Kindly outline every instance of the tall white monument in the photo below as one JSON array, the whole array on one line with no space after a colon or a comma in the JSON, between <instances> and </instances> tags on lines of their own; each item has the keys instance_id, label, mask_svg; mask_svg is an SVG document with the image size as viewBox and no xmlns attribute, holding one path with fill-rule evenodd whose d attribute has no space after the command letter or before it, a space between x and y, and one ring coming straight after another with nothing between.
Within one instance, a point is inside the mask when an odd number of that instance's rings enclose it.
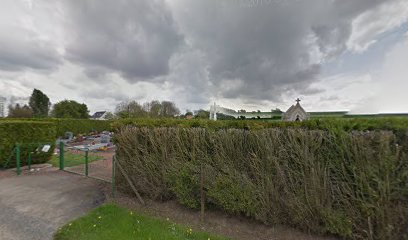
<instances>
[{"instance_id":1,"label":"tall white monument","mask_svg":"<svg viewBox=\"0 0 408 240\"><path fill-rule=\"evenodd\" d=\"M217 107L218 107L214 101L214 106L213 104L210 108L210 120L217 120Z\"/></svg>"},{"instance_id":2,"label":"tall white monument","mask_svg":"<svg viewBox=\"0 0 408 240\"><path fill-rule=\"evenodd\" d=\"M5 108L6 98L2 97L0 97L0 118L6 117L5 116Z\"/></svg>"}]
</instances>

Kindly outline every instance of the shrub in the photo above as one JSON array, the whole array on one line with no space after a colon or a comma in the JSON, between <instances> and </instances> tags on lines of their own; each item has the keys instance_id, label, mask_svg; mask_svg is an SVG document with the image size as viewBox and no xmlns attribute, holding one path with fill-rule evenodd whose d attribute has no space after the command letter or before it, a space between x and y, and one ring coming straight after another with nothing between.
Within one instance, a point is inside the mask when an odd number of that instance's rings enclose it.
<instances>
[{"instance_id":1,"label":"shrub","mask_svg":"<svg viewBox=\"0 0 408 240\"><path fill-rule=\"evenodd\" d=\"M55 144L56 128L55 123L40 121L14 121L0 121L0 167L4 167L3 166L11 154L16 143L21 144L21 159L22 165L25 165L28 157L28 153L33 151L40 146L37 144L43 144L47 143L52 145L52 147L48 153L41 153L33 155L32 163L43 163L49 160L53 152L54 142ZM8 167L15 167L15 156L9 161Z\"/></svg>"},{"instance_id":2,"label":"shrub","mask_svg":"<svg viewBox=\"0 0 408 240\"><path fill-rule=\"evenodd\" d=\"M133 126L150 128L155 127L171 127L194 128L204 128L208 130L232 129L239 129L254 130L281 127L279 128L298 127L313 130L326 130L334 133L338 133L356 131L389 130L399 135L403 135L408 127L408 117L378 117L374 118L334 118L312 119L301 122L290 122L267 120L224 120L216 121L200 119L191 119L187 120L177 119L125 119L117 120L112 123L113 130L129 125Z\"/></svg>"},{"instance_id":3,"label":"shrub","mask_svg":"<svg viewBox=\"0 0 408 240\"><path fill-rule=\"evenodd\" d=\"M314 121L302 123L310 129L271 128L265 128L269 123L257 125L245 121L223 122L218 123L205 121L192 122L172 120L161 122L165 125L177 125L177 128L141 128L130 126L125 126L118 128L116 135L118 161L129 175L137 189L146 197L163 200L173 198L190 208L198 208L200 200L200 176L204 177L203 188L205 192L207 205L221 208L230 213L241 214L264 222L285 224L309 231L334 234L351 239L406 239L408 235L408 148L408 132L398 135L389 131L350 131L355 128L354 122L347 122L343 125L335 126L342 130L347 125L348 133L333 128L329 131L309 130L313 128L325 129L327 122ZM128 185L119 173L116 180L120 188L130 192ZM379 127L381 122L363 124L359 121L358 128L366 130L369 126ZM260 130L228 129L221 129L230 126L244 127L247 123L248 128ZM153 126L160 123L153 121L143 123ZM401 126L394 122L395 129ZM205 129L191 126L205 126Z\"/></svg>"},{"instance_id":4,"label":"shrub","mask_svg":"<svg viewBox=\"0 0 408 240\"><path fill-rule=\"evenodd\" d=\"M111 123L113 122L106 120L102 120L80 119L52 119L52 122L55 122L57 127L57 136L64 136L65 132L72 132L76 135L77 134L87 134L90 132L95 131L99 132L106 131L110 131L111 129Z\"/></svg>"},{"instance_id":5,"label":"shrub","mask_svg":"<svg viewBox=\"0 0 408 240\"><path fill-rule=\"evenodd\" d=\"M20 121L50 122L55 123L56 129L56 136L64 136L65 132L72 132L76 135L77 134L86 134L93 131L101 132L102 131L111 131L112 129L111 127L112 121L104 120L79 119L64 119L50 118L42 119L34 118L22 119L18 119L0 118L0 122L7 121L11 121L15 120Z\"/></svg>"}]
</instances>

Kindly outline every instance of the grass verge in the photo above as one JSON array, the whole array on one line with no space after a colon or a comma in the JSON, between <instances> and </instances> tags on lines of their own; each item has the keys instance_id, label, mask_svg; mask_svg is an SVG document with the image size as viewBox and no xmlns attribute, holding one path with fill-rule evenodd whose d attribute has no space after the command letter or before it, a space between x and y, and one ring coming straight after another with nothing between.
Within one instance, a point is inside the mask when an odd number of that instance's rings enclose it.
<instances>
[{"instance_id":1,"label":"grass verge","mask_svg":"<svg viewBox=\"0 0 408 240\"><path fill-rule=\"evenodd\" d=\"M77 153L65 152L64 157L64 166L67 167L71 167L83 164L85 164L85 155L84 153L78 154ZM53 155L50 161L48 162L51 164L55 167L59 167L59 155ZM96 155L89 154L88 159L89 163L95 161L104 159L100 156L96 156Z\"/></svg>"},{"instance_id":2,"label":"grass verge","mask_svg":"<svg viewBox=\"0 0 408 240\"><path fill-rule=\"evenodd\" d=\"M118 240L139 239L154 240L227 240L227 238L211 235L205 232L198 232L188 227L175 224L168 220L161 220L136 213L124 208L119 207L113 204L107 204L93 210L88 214L60 228L54 236L54 240L109 240L113 239Z\"/></svg>"}]
</instances>

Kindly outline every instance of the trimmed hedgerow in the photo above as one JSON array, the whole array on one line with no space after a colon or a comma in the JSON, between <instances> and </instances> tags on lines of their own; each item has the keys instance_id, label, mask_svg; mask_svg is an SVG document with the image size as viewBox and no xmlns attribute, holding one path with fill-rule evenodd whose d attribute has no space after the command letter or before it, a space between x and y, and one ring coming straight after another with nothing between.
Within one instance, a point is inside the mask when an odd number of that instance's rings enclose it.
<instances>
[{"instance_id":1,"label":"trimmed hedgerow","mask_svg":"<svg viewBox=\"0 0 408 240\"><path fill-rule=\"evenodd\" d=\"M210 130L231 129L229 128L237 129L254 130L279 127L281 128L294 127L300 127L315 130L328 130L334 132L343 132L373 130L389 130L394 132L403 134L406 129L408 129L408 117L397 117L379 118L334 118L312 119L307 121L297 122L272 121L264 120L223 120L217 121L197 119L183 120L185 119L124 119L115 121L111 124L113 129L119 129L123 126L130 125L140 127L176 127L191 128L198 127Z\"/></svg>"},{"instance_id":2,"label":"trimmed hedgerow","mask_svg":"<svg viewBox=\"0 0 408 240\"><path fill-rule=\"evenodd\" d=\"M79 134L87 134L93 131L99 132L104 131L111 131L112 129L111 127L112 121L106 120L102 120L80 119L65 119L47 118L15 119L10 119L6 118L2 120L0 117L0 122L5 121L27 121L46 122L50 122L55 123L56 129L56 136L64 136L65 132L73 132L74 135Z\"/></svg>"},{"instance_id":3,"label":"trimmed hedgerow","mask_svg":"<svg viewBox=\"0 0 408 240\"><path fill-rule=\"evenodd\" d=\"M52 121L56 123L57 129L57 135L59 136L63 136L65 132L72 132L76 135L77 134L87 134L94 131L99 132L106 131L110 131L111 129L111 123L113 122L106 120L102 120L80 119L52 119Z\"/></svg>"},{"instance_id":4,"label":"trimmed hedgerow","mask_svg":"<svg viewBox=\"0 0 408 240\"><path fill-rule=\"evenodd\" d=\"M21 148L21 159L22 165L25 165L27 161L29 152L36 152L36 153L32 155L32 163L43 163L49 160L53 152L56 137L56 127L55 123L40 121L9 121L0 121L0 167L15 167L16 161L15 155L11 158L7 166L3 166L12 153L15 144L20 144ZM38 144L47 144L45 143L51 144L52 147L48 153L37 152L36 149L41 145Z\"/></svg>"},{"instance_id":5,"label":"trimmed hedgerow","mask_svg":"<svg viewBox=\"0 0 408 240\"><path fill-rule=\"evenodd\" d=\"M124 126L117 129L116 136L118 162L122 165L138 190L147 198L159 200L175 199L189 208L200 208L200 190L202 177L207 207L216 207L233 214L244 215L269 224L280 223L319 233L330 233L349 239L406 239L408 235L408 157L408 133L397 135L390 131L353 131L340 134L331 131L313 130L298 128L281 128L252 130L236 129L223 129L215 131L203 128L193 128L190 122L173 120L184 127L153 128ZM118 174L116 179L119 187L123 190L132 193L122 175ZM214 123L198 121L198 125ZM365 130L370 124L358 126ZM147 122L153 125L158 122Z\"/></svg>"}]
</instances>

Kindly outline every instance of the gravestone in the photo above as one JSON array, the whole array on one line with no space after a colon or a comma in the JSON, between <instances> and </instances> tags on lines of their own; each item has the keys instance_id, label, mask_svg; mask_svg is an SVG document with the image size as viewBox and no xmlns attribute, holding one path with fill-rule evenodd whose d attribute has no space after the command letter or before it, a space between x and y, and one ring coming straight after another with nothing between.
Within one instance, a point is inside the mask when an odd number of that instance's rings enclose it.
<instances>
[{"instance_id":1,"label":"gravestone","mask_svg":"<svg viewBox=\"0 0 408 240\"><path fill-rule=\"evenodd\" d=\"M101 143L110 143L111 137L109 135L103 134L102 134L100 138L101 138Z\"/></svg>"},{"instance_id":2,"label":"gravestone","mask_svg":"<svg viewBox=\"0 0 408 240\"><path fill-rule=\"evenodd\" d=\"M71 132L65 132L64 137L64 139L68 139L69 140L73 139L73 133Z\"/></svg>"}]
</instances>

